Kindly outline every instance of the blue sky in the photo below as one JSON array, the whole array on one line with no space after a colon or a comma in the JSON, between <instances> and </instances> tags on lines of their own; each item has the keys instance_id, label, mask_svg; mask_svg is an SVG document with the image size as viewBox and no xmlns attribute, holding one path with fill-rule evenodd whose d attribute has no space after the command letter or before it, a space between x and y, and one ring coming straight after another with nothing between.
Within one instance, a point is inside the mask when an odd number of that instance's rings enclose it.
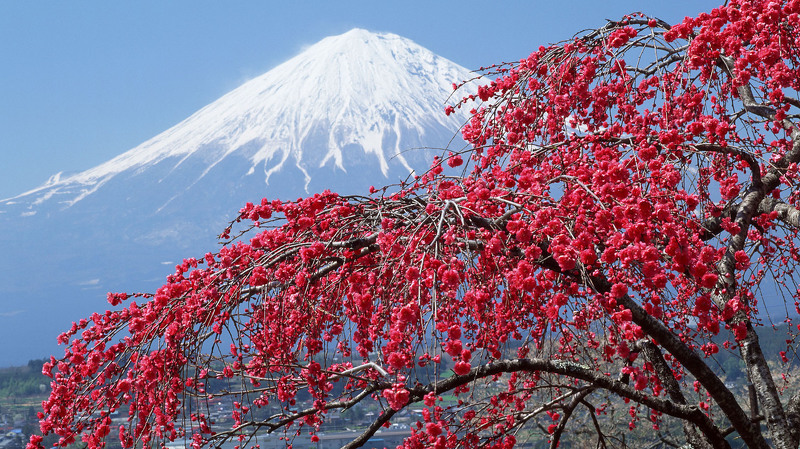
<instances>
[{"instance_id":1,"label":"blue sky","mask_svg":"<svg viewBox=\"0 0 800 449\"><path fill-rule=\"evenodd\" d=\"M627 0L519 1L329 1L261 2L242 0L223 2L201 0L116 2L75 0L67 2L43 1L0 2L0 199L11 197L44 183L53 173L83 171L129 149L177 123L245 81L264 72L326 36L340 34L356 27L396 33L468 68L523 58L538 46L567 38L579 30L603 25L605 19L616 19L628 12L640 10L673 23L718 5L722 0L679 0L652 2Z\"/></svg>"}]
</instances>

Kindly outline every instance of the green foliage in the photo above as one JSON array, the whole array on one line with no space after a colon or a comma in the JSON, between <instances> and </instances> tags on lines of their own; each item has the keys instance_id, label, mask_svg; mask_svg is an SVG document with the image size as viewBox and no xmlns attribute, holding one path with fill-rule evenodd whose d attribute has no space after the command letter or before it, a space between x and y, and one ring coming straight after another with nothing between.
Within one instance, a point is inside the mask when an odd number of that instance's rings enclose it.
<instances>
[{"instance_id":1,"label":"green foliage","mask_svg":"<svg viewBox=\"0 0 800 449\"><path fill-rule=\"evenodd\" d=\"M30 360L26 366L4 368L0 369L0 398L4 399L15 398L20 398L34 396L41 396L49 391L50 379L42 374L42 367L45 361L43 360Z\"/></svg>"}]
</instances>

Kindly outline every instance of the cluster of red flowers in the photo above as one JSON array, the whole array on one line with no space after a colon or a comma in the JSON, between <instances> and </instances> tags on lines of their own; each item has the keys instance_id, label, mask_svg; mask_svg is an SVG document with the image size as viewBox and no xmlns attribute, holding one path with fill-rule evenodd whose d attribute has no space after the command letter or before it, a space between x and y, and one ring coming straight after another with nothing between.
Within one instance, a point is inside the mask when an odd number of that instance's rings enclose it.
<instances>
[{"instance_id":1,"label":"cluster of red flowers","mask_svg":"<svg viewBox=\"0 0 800 449\"><path fill-rule=\"evenodd\" d=\"M197 446L257 429L304 428L316 433L330 411L370 397L386 405L379 426L410 403L424 402L423 416L406 442L406 447L514 447L514 431L535 415L549 413L549 433L558 433L561 416L531 400L547 373L492 364L517 357L563 361L541 367L579 379L616 372L632 380L632 388L613 391L653 408L652 420L669 410L654 364L640 358L641 341L685 346L711 355L720 349L706 339L727 325L742 340L757 306L755 293L767 270L786 275L800 260L795 231L781 228L776 210L766 210L742 221L732 208L755 194L757 209L771 199L795 208L798 202L795 130L787 129L786 119L800 104L787 93L800 89L800 49L796 39L800 2L730 1L727 5L668 29L652 18L633 16L561 45L542 48L517 64L498 67L497 78L470 98L485 101L462 131L473 147L444 157L451 170L466 164L464 176L451 176L437 159L432 170L396 193L347 198L328 191L296 202L264 201L242 208L239 223L222 235L227 238L245 222L252 223L218 253L184 261L163 287L139 304L126 295L109 294L114 309L81 321L59 339L67 346L64 358L46 364L45 373L53 377L53 394L44 404L40 430L60 436L60 447L81 439L92 449L104 446L106 437L117 434L124 448L185 438ZM239 383L234 430L216 428L192 401L218 397L208 386L215 382ZM278 419L258 418L258 410L278 402L282 411ZM111 413L127 412L129 423L111 430ZM477 409L468 404L482 384L487 400ZM455 407L441 403L441 394L451 392L461 398ZM686 361L668 354L673 370L680 376ZM41 447L41 436L33 436L28 449ZM300 407L300 397L310 397L311 408ZM503 372L506 388L494 387Z\"/></svg>"}]
</instances>

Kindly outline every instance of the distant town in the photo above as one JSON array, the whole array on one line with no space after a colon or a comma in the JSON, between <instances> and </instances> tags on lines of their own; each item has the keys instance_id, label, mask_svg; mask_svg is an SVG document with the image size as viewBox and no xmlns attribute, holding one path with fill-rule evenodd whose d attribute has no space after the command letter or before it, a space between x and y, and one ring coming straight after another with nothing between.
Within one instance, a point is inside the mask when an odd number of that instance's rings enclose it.
<instances>
[{"instance_id":1,"label":"distant town","mask_svg":"<svg viewBox=\"0 0 800 449\"><path fill-rule=\"evenodd\" d=\"M23 366L0 368L0 449L24 449L31 434L38 433L39 426L37 413L41 411L41 403L49 396L51 379L41 374L44 359L33 359ZM272 433L258 432L247 441L229 441L221 446L225 449L233 449L237 446L265 449L277 449L286 447L324 449L339 448L359 436L381 411L379 402L363 401L347 411L331 410L326 414L326 421L314 441L306 429L296 435L293 428L286 434L281 431ZM363 448L393 448L401 444L421 419L422 406L403 409L393 418L389 427L379 430ZM736 351L722 351L715 356L717 370L729 388L746 404L748 395L744 366ZM204 405L208 408L208 416L218 428L230 428L233 424L232 415L235 395L213 399ZM771 362L778 365L777 354L786 348L787 330L784 325L774 328L762 328L760 335L764 352L776 355ZM527 439L518 441L517 448L548 448L546 435L531 434ZM280 412L280 404L272 404L252 415L256 419ZM785 392L789 394L800 389L800 379L786 377ZM121 448L115 432L107 440L107 449ZM112 417L116 427L127 424L127 416L123 413ZM186 449L188 442L176 441L165 445L169 449ZM51 435L44 440L45 447L53 446L58 438ZM784 370L800 364L796 355L790 359ZM298 401L297 406L304 408L311 405L310 397L308 401ZM636 434L630 433L631 441L636 440ZM561 447L572 447L567 442Z\"/></svg>"}]
</instances>

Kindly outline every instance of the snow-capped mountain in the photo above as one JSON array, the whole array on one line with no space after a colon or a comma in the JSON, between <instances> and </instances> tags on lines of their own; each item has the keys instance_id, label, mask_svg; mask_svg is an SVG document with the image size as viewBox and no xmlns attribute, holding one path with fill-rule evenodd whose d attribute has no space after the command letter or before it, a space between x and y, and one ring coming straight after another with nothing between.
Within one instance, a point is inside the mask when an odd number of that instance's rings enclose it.
<instances>
[{"instance_id":1,"label":"snow-capped mountain","mask_svg":"<svg viewBox=\"0 0 800 449\"><path fill-rule=\"evenodd\" d=\"M198 182L228 157L247 159L247 172L235 174L257 177L267 185L274 174L292 167L300 172L304 190L308 191L312 173L325 168L345 175L355 161L366 161L388 179L391 165L402 168L405 176L413 169L404 151L417 147L447 144L459 123L459 117L447 117L442 113L445 102L452 92L452 83L472 77L467 70L397 35L372 33L361 29L354 29L344 34L324 39L290 60L239 87L172 128L99 166L71 176L56 175L43 185L20 196L36 204L53 199L66 206L74 204L96 191L111 179L125 172L142 171L165 162L172 167L166 177L180 170L182 165L200 160L203 168L191 182ZM346 157L346 148L358 146Z\"/></svg>"},{"instance_id":2,"label":"snow-capped mountain","mask_svg":"<svg viewBox=\"0 0 800 449\"><path fill-rule=\"evenodd\" d=\"M452 92L452 83L472 78L474 74L402 37L356 29L344 34L326 38L281 65L235 89L168 130L105 163L76 174L56 174L38 188L0 202L0 244L9 263L0 270L0 344L0 365L28 361L22 358L53 351L55 336L81 315L104 309L105 292L153 290L183 257L196 256L215 249L215 236L246 201L258 201L261 197L291 199L328 188L344 193L365 192L370 185L382 185L406 179L413 170L425 170L433 154L440 154L442 148L463 145L457 130L467 117L461 112L447 116L442 111ZM43 332L31 336L23 349L12 345L16 337L35 322Z\"/></svg>"}]
</instances>

